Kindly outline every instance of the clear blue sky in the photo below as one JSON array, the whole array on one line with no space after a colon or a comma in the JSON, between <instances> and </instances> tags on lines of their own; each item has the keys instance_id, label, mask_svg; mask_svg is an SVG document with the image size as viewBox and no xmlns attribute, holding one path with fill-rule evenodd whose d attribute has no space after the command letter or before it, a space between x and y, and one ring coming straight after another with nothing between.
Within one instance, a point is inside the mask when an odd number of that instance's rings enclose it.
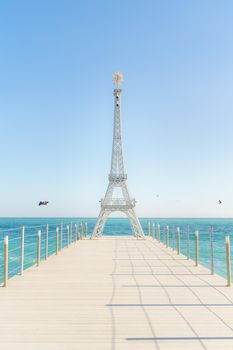
<instances>
[{"instance_id":1,"label":"clear blue sky","mask_svg":"<svg viewBox=\"0 0 233 350\"><path fill-rule=\"evenodd\" d=\"M104 196L110 165L113 117L112 74L115 70L123 71L125 78L122 101L125 159L131 193L137 200L137 213L141 216L178 216L182 217L233 216L233 20L233 2L225 0L147 0L143 1L119 0L67 0L1 0L0 5L0 116L0 216L96 216L99 211L99 199ZM38 208L38 200L50 200L49 208ZM223 200L222 206L217 205L218 198Z\"/></svg>"}]
</instances>

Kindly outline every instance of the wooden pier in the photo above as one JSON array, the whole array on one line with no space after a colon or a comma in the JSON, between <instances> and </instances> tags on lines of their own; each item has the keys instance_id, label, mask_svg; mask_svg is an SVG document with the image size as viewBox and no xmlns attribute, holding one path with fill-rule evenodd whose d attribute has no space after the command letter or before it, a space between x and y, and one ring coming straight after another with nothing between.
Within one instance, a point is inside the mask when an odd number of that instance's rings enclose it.
<instances>
[{"instance_id":1,"label":"wooden pier","mask_svg":"<svg viewBox=\"0 0 233 350\"><path fill-rule=\"evenodd\" d=\"M162 350L233 349L233 288L226 287L226 280L216 275L211 275L209 271L201 266L196 267L194 262L151 239L143 240L118 237L105 237L95 240L81 240L53 256L47 261L41 262L39 267L34 267L25 271L23 276L17 276L9 280L7 288L0 288L0 350L108 350L139 350L155 349Z\"/></svg>"}]
</instances>

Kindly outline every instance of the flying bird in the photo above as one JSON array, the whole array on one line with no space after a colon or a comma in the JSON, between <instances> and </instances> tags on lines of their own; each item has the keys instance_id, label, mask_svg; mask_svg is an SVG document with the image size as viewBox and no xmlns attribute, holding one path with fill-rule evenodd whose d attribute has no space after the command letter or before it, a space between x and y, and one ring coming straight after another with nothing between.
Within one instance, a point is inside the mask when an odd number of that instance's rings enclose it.
<instances>
[{"instance_id":1,"label":"flying bird","mask_svg":"<svg viewBox=\"0 0 233 350\"><path fill-rule=\"evenodd\" d=\"M217 202L220 204L222 204L222 201L220 200Z\"/></svg>"},{"instance_id":2,"label":"flying bird","mask_svg":"<svg viewBox=\"0 0 233 350\"><path fill-rule=\"evenodd\" d=\"M41 206L47 206L49 202L47 201L40 201L38 205Z\"/></svg>"}]
</instances>

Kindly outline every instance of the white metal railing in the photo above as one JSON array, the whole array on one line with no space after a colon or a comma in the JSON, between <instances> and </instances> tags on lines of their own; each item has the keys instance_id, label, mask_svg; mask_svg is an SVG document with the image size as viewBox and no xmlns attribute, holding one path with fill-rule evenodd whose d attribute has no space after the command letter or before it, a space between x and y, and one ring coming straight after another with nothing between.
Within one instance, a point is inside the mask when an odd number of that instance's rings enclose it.
<instances>
[{"instance_id":1,"label":"white metal railing","mask_svg":"<svg viewBox=\"0 0 233 350\"><path fill-rule=\"evenodd\" d=\"M117 174L119 175L115 174L109 174L109 181L114 182L122 182L127 180L127 174Z\"/></svg>"},{"instance_id":2,"label":"white metal railing","mask_svg":"<svg viewBox=\"0 0 233 350\"><path fill-rule=\"evenodd\" d=\"M148 230L148 238L154 240L156 239L158 243L162 243L166 248L170 248L172 251L176 251L177 255L181 255L181 245L184 250L184 253L189 261L190 257L190 239L191 241L190 224L186 225L186 228L181 236L181 231L180 227L175 227L174 223L172 226L171 233L170 233L168 225L164 225L162 232L163 237L161 239L161 225L159 224L151 223L150 220L147 224ZM193 257L195 267L199 266L199 252L200 244L204 244L205 249L205 253L209 254L209 264L210 274L214 275L215 271L214 248L214 232L212 224L210 227L210 232L208 236L205 236L200 242L199 229L194 229L192 233ZM230 235L226 233L225 238L225 256L226 260L225 265L226 270L227 286L231 286L232 283L231 278L231 268L230 245ZM216 233L221 233L223 232L217 229Z\"/></svg>"},{"instance_id":3,"label":"white metal railing","mask_svg":"<svg viewBox=\"0 0 233 350\"><path fill-rule=\"evenodd\" d=\"M129 200L125 200L121 198L112 198L109 202L109 199L106 204L105 204L104 200L101 200L101 205L105 207L134 207L136 202L135 199Z\"/></svg>"},{"instance_id":4,"label":"white metal railing","mask_svg":"<svg viewBox=\"0 0 233 350\"><path fill-rule=\"evenodd\" d=\"M0 284L7 287L8 279L16 275L23 275L24 270L35 265L39 266L41 260L45 260L50 256L54 254L58 254L62 249L79 240L88 235L88 230L87 223L80 222L76 223L66 222L65 223L49 224L30 226L25 226L8 229L0 229Z\"/></svg>"}]
</instances>

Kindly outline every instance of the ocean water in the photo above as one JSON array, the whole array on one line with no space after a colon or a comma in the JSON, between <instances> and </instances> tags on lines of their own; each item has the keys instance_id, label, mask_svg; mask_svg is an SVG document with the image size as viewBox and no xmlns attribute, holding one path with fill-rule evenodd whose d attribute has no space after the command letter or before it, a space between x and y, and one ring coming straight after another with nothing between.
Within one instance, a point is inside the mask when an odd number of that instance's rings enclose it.
<instances>
[{"instance_id":1,"label":"ocean water","mask_svg":"<svg viewBox=\"0 0 233 350\"><path fill-rule=\"evenodd\" d=\"M41 230L41 259L44 260L46 253L46 225L49 224L48 256L56 253L56 227L60 228L62 223L62 247L67 246L67 225L69 225L69 239L74 241L74 226L76 223L79 230L81 222L87 223L87 235L90 235L96 222L96 218L0 218L0 283L3 283L4 261L4 236L8 235L9 243L9 278L20 273L21 239L21 229L24 224L25 229L24 270L36 264L37 254L37 240L38 230ZM171 248L172 242L171 237L172 227L175 229L180 226L180 233L181 253L186 255L187 251L187 225L189 225L190 235L190 258L195 259L195 230L198 229L199 233L199 255L200 263L210 269L210 227L213 226L214 238L214 260L215 272L224 277L226 276L225 239L226 234L230 234L231 244L231 249L233 245L233 219L189 219L143 218L139 218L144 232L147 236L148 230L148 221L156 226L160 223L161 238L161 242L165 242L165 229L168 224L169 228L169 245ZM106 224L104 231L104 235L131 235L131 228L127 218L109 218ZM60 233L59 231L59 249L60 247ZM175 249L176 247L176 238L175 240ZM72 233L70 230L72 226Z\"/></svg>"}]
</instances>

